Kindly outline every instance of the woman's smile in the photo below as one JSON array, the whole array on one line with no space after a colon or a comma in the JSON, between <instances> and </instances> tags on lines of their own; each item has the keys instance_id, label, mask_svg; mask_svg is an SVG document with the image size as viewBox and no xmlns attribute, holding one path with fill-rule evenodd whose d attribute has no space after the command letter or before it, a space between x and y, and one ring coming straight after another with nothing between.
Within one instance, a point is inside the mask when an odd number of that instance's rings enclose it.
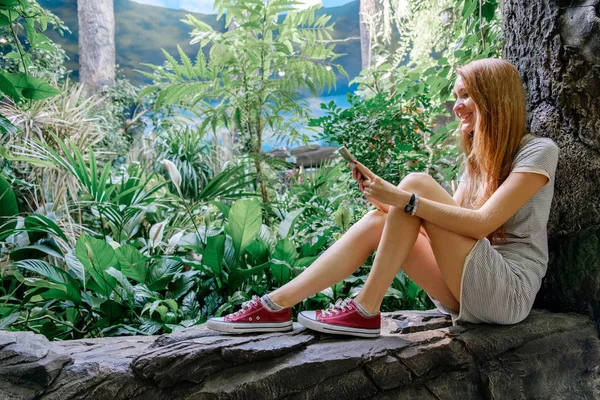
<instances>
[{"instance_id":1,"label":"woman's smile","mask_svg":"<svg viewBox=\"0 0 600 400\"><path fill-rule=\"evenodd\" d=\"M453 91L456 101L453 110L456 115L460 120L461 124L461 131L464 133L471 133L474 129L477 113L475 104L464 85L460 76L458 76L455 83L454 91Z\"/></svg>"}]
</instances>

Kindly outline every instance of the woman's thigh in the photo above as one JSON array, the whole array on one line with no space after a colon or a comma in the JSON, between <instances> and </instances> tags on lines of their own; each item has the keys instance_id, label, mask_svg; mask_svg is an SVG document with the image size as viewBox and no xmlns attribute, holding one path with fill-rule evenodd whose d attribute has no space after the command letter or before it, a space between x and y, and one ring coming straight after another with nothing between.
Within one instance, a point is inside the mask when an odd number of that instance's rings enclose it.
<instances>
[{"instance_id":1,"label":"woman's thigh","mask_svg":"<svg viewBox=\"0 0 600 400\"><path fill-rule=\"evenodd\" d=\"M420 232L414 245L403 264L400 267L411 280L433 297L449 308L459 312L459 303L447 285L439 267L426 232L423 226L421 226ZM374 211L370 211L365 217L370 219L377 227L378 234L371 235L370 239L374 239L373 246L373 250L377 249L385 223L388 214L378 210Z\"/></svg>"},{"instance_id":2,"label":"woman's thigh","mask_svg":"<svg viewBox=\"0 0 600 400\"><path fill-rule=\"evenodd\" d=\"M431 296L438 300L447 307L457 312L459 311L459 302L452 292L447 284L436 259L426 232L422 226L414 246L401 268L414 282Z\"/></svg>"},{"instance_id":3,"label":"woman's thigh","mask_svg":"<svg viewBox=\"0 0 600 400\"><path fill-rule=\"evenodd\" d=\"M474 238L468 237L443 228L430 221L422 220L422 227L438 267L447 286L455 298L460 302L460 286L465 259L478 241ZM415 193L424 198L449 205L458 206L452 197L428 174L420 173L414 173L408 175L399 185L400 189ZM435 294L428 291L428 293L442 301Z\"/></svg>"}]
</instances>

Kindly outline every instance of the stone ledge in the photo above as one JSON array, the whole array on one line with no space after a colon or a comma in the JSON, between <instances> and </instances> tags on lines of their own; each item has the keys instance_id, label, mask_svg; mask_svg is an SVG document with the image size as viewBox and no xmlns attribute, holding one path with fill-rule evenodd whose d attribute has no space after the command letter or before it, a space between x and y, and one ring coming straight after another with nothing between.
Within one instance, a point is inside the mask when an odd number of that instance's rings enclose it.
<instances>
[{"instance_id":1,"label":"stone ledge","mask_svg":"<svg viewBox=\"0 0 600 400\"><path fill-rule=\"evenodd\" d=\"M382 336L377 339L343 338L312 332L295 323L293 332L238 336L218 333L199 326L160 336L128 337L52 342L32 333L0 331L0 399L171 399L322 399L332 395L339 399L381 399L416 398L423 399L600 398L600 342L597 329L589 317L576 314L557 314L536 310L525 321L513 326L472 325L451 326L450 318L435 311L385 313L383 321Z\"/></svg>"}]
</instances>

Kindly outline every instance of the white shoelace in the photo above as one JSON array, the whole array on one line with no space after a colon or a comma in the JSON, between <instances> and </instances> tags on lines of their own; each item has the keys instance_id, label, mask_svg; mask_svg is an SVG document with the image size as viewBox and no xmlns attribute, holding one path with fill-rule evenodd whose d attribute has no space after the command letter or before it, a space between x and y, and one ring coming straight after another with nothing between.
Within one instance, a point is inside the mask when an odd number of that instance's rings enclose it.
<instances>
[{"instance_id":1,"label":"white shoelace","mask_svg":"<svg viewBox=\"0 0 600 400\"><path fill-rule=\"evenodd\" d=\"M239 315L240 311L242 313L246 313L246 310L251 308L253 306L258 306L258 302L260 299L257 295L253 296L251 300L242 303L241 310L238 311L234 313L235 316Z\"/></svg>"},{"instance_id":2,"label":"white shoelace","mask_svg":"<svg viewBox=\"0 0 600 400\"><path fill-rule=\"evenodd\" d=\"M331 316L335 313L336 315L340 313L341 310L341 312L346 311L346 307L349 310L353 310L353 307L349 304L352 300L351 298L348 298L344 299L338 299L338 301L332 306L327 309L322 311L322 314L327 316Z\"/></svg>"}]
</instances>

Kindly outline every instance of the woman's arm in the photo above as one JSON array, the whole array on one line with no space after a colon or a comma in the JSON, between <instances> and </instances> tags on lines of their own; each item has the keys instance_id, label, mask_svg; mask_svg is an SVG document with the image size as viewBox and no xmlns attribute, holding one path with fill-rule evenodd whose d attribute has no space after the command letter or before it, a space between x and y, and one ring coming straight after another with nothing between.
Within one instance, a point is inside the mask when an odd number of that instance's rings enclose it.
<instances>
[{"instance_id":1,"label":"woman's arm","mask_svg":"<svg viewBox=\"0 0 600 400\"><path fill-rule=\"evenodd\" d=\"M453 196L454 201L458 204L460 204L462 199L462 197L464 194L465 187L466 185L462 182L460 182Z\"/></svg>"},{"instance_id":2,"label":"woman's arm","mask_svg":"<svg viewBox=\"0 0 600 400\"><path fill-rule=\"evenodd\" d=\"M433 223L443 228L460 234L478 239L482 239L500 227L524 205L548 182L548 178L542 174L527 172L513 172L509 176L497 190L479 210L472 210L437 202L421 197L415 215ZM403 208L411 195L403 190L398 196L398 203L393 205Z\"/></svg>"},{"instance_id":3,"label":"woman's arm","mask_svg":"<svg viewBox=\"0 0 600 400\"><path fill-rule=\"evenodd\" d=\"M513 172L479 210L473 210L437 202L420 196L419 203L415 215L448 230L467 236L480 239L485 237L500 227L512 216L548 182L548 177L539 173L527 172ZM377 176L361 164L357 163L363 169L368 180L364 182L366 196L371 197L380 202L403 209L411 197L410 193L395 186Z\"/></svg>"}]
</instances>

